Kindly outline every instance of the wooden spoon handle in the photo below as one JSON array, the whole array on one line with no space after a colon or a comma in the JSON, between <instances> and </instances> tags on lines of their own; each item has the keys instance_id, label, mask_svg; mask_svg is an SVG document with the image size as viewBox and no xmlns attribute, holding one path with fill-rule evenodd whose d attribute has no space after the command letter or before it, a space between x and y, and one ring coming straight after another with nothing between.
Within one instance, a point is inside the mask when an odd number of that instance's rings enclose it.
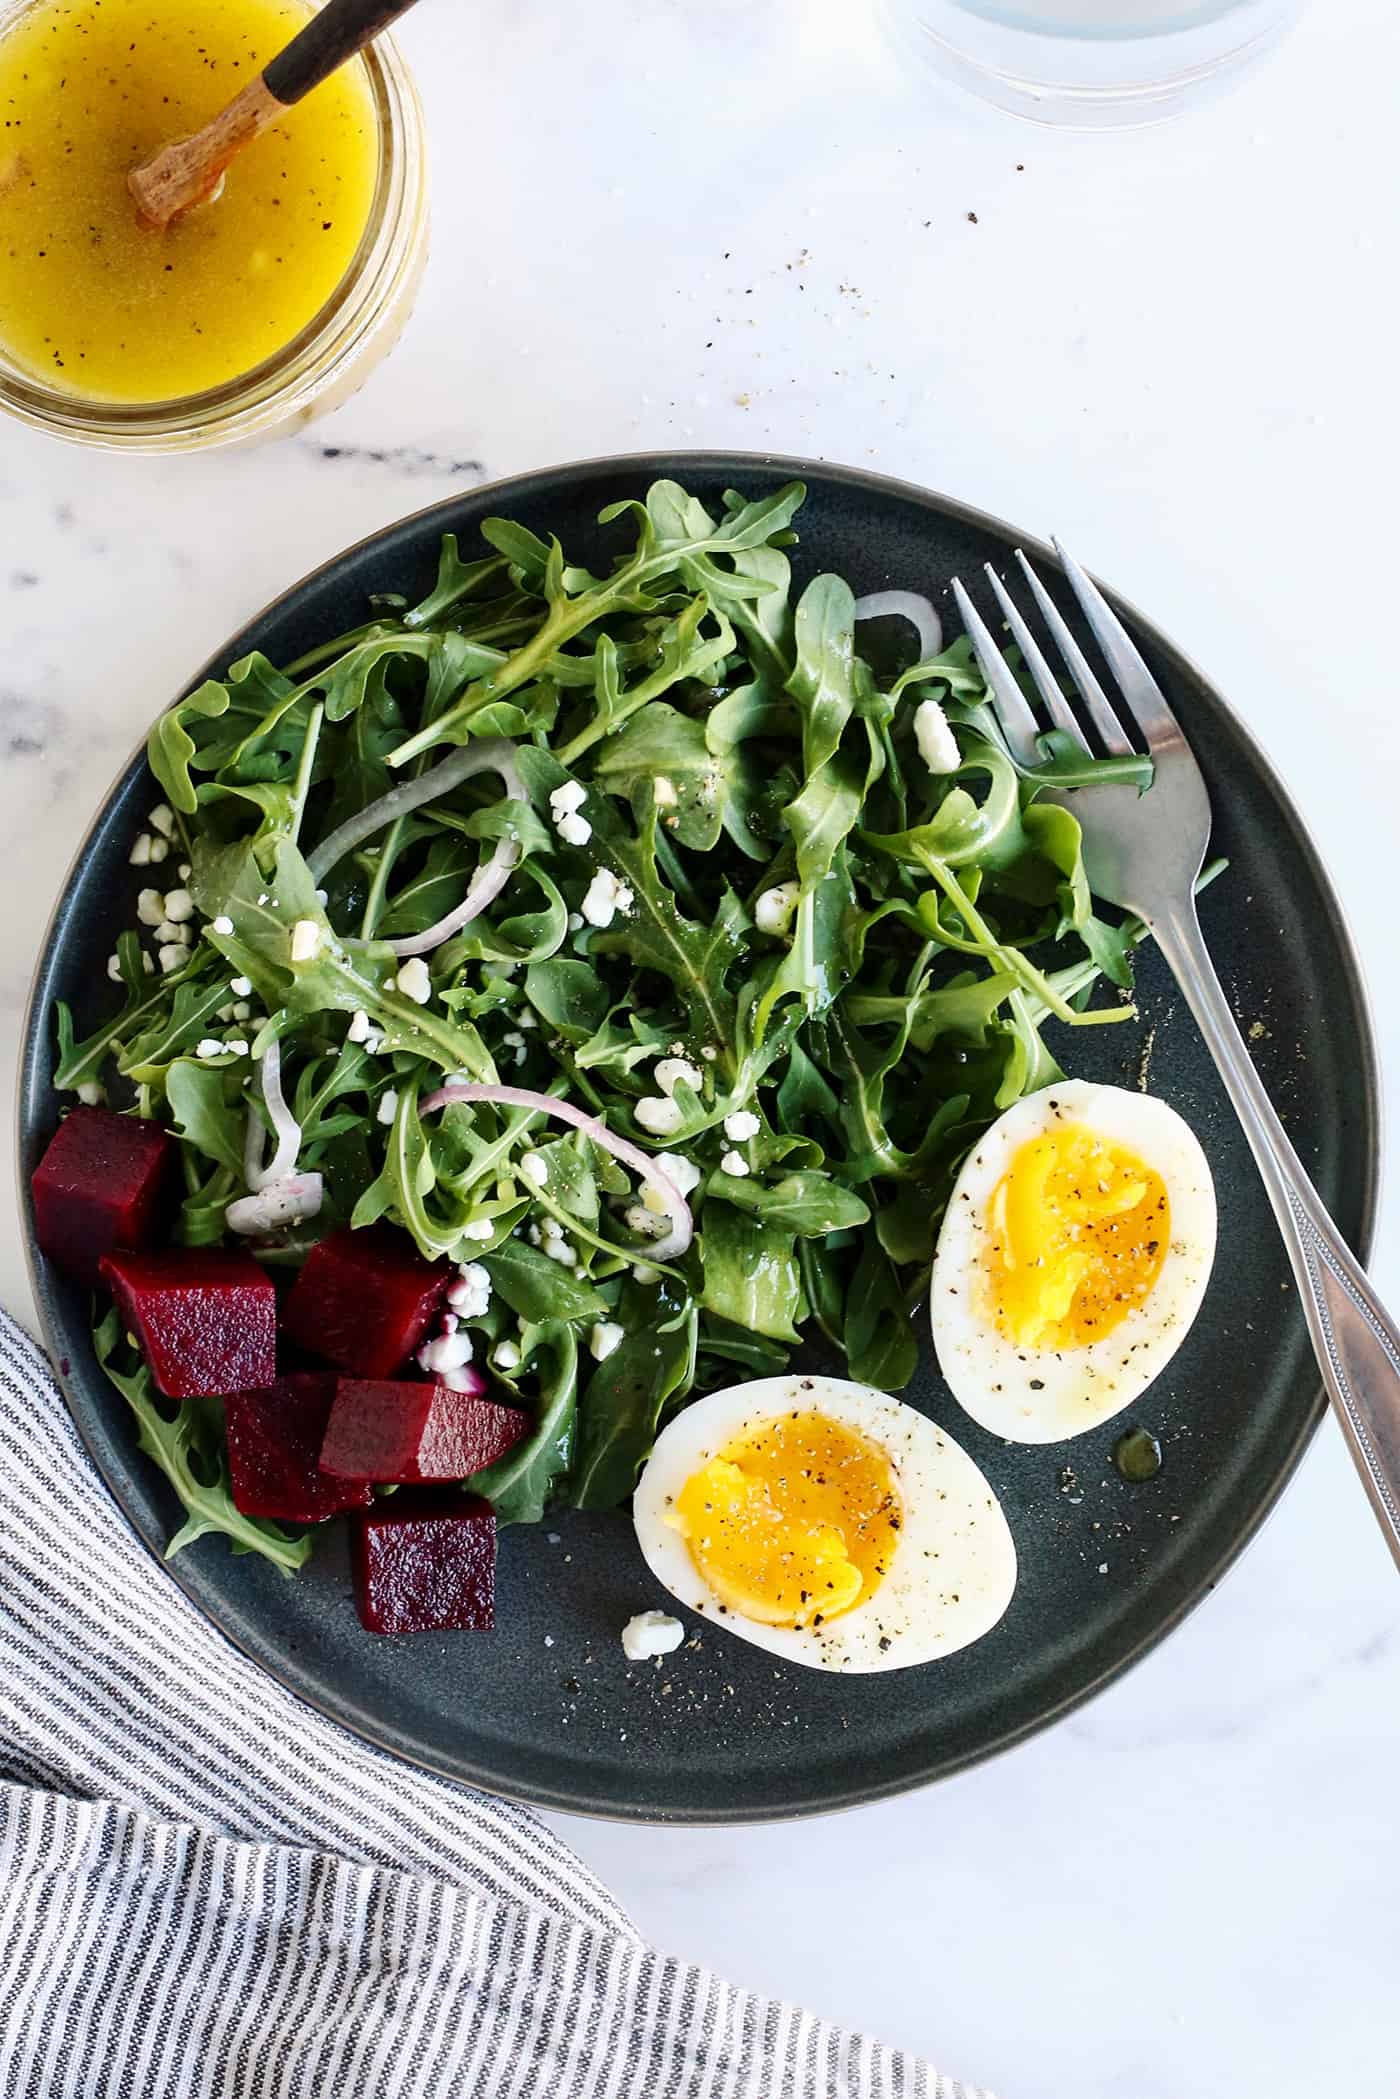
<instances>
[{"instance_id":1,"label":"wooden spoon handle","mask_svg":"<svg viewBox=\"0 0 1400 2099\"><path fill-rule=\"evenodd\" d=\"M285 107L293 105L413 5L413 0L331 0L307 22L306 26L265 68L261 78L276 101Z\"/></svg>"},{"instance_id":2,"label":"wooden spoon handle","mask_svg":"<svg viewBox=\"0 0 1400 2099\"><path fill-rule=\"evenodd\" d=\"M414 4L414 0L330 0L297 35L212 121L191 137L173 142L128 175L128 187L144 224L161 230L184 211L216 194L225 169L240 150Z\"/></svg>"}]
</instances>

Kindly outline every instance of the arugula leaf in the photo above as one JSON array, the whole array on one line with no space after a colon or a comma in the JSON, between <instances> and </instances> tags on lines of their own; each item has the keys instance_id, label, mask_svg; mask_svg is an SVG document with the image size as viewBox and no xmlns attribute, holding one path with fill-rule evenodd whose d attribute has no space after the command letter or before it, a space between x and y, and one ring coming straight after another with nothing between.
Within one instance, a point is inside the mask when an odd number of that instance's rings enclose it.
<instances>
[{"instance_id":1,"label":"arugula leaf","mask_svg":"<svg viewBox=\"0 0 1400 2099\"><path fill-rule=\"evenodd\" d=\"M706 1204L703 1223L703 1307L738 1326L794 1345L800 1338L796 1330L801 1298L801 1279L795 1251L795 1232L790 1228L738 1210L721 1200Z\"/></svg>"},{"instance_id":2,"label":"arugula leaf","mask_svg":"<svg viewBox=\"0 0 1400 2099\"><path fill-rule=\"evenodd\" d=\"M706 1194L742 1209L749 1209L768 1223L801 1237L820 1237L867 1223L870 1213L867 1202L828 1173L800 1169L771 1184L752 1177L737 1178L721 1171L710 1178Z\"/></svg>"},{"instance_id":3,"label":"arugula leaf","mask_svg":"<svg viewBox=\"0 0 1400 2099\"><path fill-rule=\"evenodd\" d=\"M616 1507L630 1496L640 1467L647 1459L667 1401L693 1383L698 1335L698 1311L664 1280L660 1287L643 1293L635 1287L618 1309L624 1323L641 1322L593 1372L580 1396L578 1448L569 1490L572 1504L580 1508L601 1510Z\"/></svg>"},{"instance_id":4,"label":"arugula leaf","mask_svg":"<svg viewBox=\"0 0 1400 2099\"><path fill-rule=\"evenodd\" d=\"M100 1367L131 1407L138 1424L138 1446L160 1467L186 1511L186 1521L165 1548L167 1559L202 1536L215 1532L228 1538L235 1553L258 1553L289 1575L305 1563L313 1547L310 1535L291 1536L270 1521L243 1515L233 1504L220 1436L200 1414L198 1402L170 1403L158 1397L148 1368L126 1345L118 1312L113 1307L94 1328L94 1348ZM173 1403L177 1409L172 1416L165 1410Z\"/></svg>"},{"instance_id":5,"label":"arugula leaf","mask_svg":"<svg viewBox=\"0 0 1400 2099\"><path fill-rule=\"evenodd\" d=\"M466 1487L492 1501L499 1524L541 1521L555 1488L567 1470L572 1456L577 1405L578 1351L576 1336L571 1325L552 1325L534 1356L544 1361L534 1431L488 1467L469 1478Z\"/></svg>"}]
</instances>

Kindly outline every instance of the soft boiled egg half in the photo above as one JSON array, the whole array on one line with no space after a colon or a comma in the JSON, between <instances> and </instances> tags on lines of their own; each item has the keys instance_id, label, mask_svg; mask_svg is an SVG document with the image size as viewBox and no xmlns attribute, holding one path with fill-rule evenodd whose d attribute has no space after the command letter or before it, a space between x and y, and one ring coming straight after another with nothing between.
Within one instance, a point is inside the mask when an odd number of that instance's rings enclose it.
<instances>
[{"instance_id":1,"label":"soft boiled egg half","mask_svg":"<svg viewBox=\"0 0 1400 2099\"><path fill-rule=\"evenodd\" d=\"M1001 1619L1015 1588L1017 1554L996 1495L977 1466L946 1432L908 1406L871 1387L820 1375L761 1379L711 1394L688 1407L664 1429L642 1473L634 1500L636 1534L651 1571L686 1606L774 1655L810 1666L852 1673L888 1670L939 1659L981 1637Z\"/></svg>"},{"instance_id":2,"label":"soft boiled egg half","mask_svg":"<svg viewBox=\"0 0 1400 2099\"><path fill-rule=\"evenodd\" d=\"M1183 1119L1161 1099L1113 1087L1065 1081L1028 1096L1006 1111L976 1144L960 1171L940 1233L932 1273L932 1332L940 1366L955 1397L979 1425L1010 1441L1049 1444L1096 1428L1129 1404L1161 1372L1183 1341L1201 1304L1215 1254L1216 1210L1212 1180L1201 1145Z\"/></svg>"}]
</instances>

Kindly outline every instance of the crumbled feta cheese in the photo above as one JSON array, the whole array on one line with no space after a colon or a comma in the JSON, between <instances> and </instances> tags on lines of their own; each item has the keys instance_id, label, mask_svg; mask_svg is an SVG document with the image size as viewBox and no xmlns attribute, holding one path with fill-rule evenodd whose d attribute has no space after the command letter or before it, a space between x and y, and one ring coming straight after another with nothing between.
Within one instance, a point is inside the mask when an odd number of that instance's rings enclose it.
<instances>
[{"instance_id":1,"label":"crumbled feta cheese","mask_svg":"<svg viewBox=\"0 0 1400 2099\"><path fill-rule=\"evenodd\" d=\"M249 1001L240 998L232 1007L232 1018L246 1022L252 1018L253 1008Z\"/></svg>"},{"instance_id":2,"label":"crumbled feta cheese","mask_svg":"<svg viewBox=\"0 0 1400 2099\"><path fill-rule=\"evenodd\" d=\"M152 927L158 926L166 916L163 897L156 888L144 888L138 892L136 907L137 918L141 924Z\"/></svg>"},{"instance_id":3,"label":"crumbled feta cheese","mask_svg":"<svg viewBox=\"0 0 1400 2099\"><path fill-rule=\"evenodd\" d=\"M723 1155L720 1163L722 1171L729 1176L740 1178L748 1176L751 1170L749 1165L741 1153L731 1149Z\"/></svg>"},{"instance_id":4,"label":"crumbled feta cheese","mask_svg":"<svg viewBox=\"0 0 1400 2099\"><path fill-rule=\"evenodd\" d=\"M543 1250L549 1258L563 1266L571 1268L578 1265L578 1253L572 1243L561 1237L547 1237L543 1244Z\"/></svg>"},{"instance_id":5,"label":"crumbled feta cheese","mask_svg":"<svg viewBox=\"0 0 1400 2099\"><path fill-rule=\"evenodd\" d=\"M473 1262L459 1265L457 1276L449 1287L446 1301L458 1315L468 1318L482 1316L488 1308L492 1289L490 1273L481 1264Z\"/></svg>"},{"instance_id":6,"label":"crumbled feta cheese","mask_svg":"<svg viewBox=\"0 0 1400 2099\"><path fill-rule=\"evenodd\" d=\"M558 835L564 843L577 847L586 846L592 835L592 827L588 820L576 814L568 814L557 819L555 827Z\"/></svg>"},{"instance_id":7,"label":"crumbled feta cheese","mask_svg":"<svg viewBox=\"0 0 1400 2099\"><path fill-rule=\"evenodd\" d=\"M701 1090L702 1082L701 1072L683 1057L669 1056L658 1062L654 1068L653 1077L660 1091L667 1096L673 1095L677 1084L684 1083L693 1091L697 1093Z\"/></svg>"},{"instance_id":8,"label":"crumbled feta cheese","mask_svg":"<svg viewBox=\"0 0 1400 2099\"><path fill-rule=\"evenodd\" d=\"M674 782L665 776L658 776L654 779L653 788L655 805L659 808L674 808L678 805L679 797Z\"/></svg>"},{"instance_id":9,"label":"crumbled feta cheese","mask_svg":"<svg viewBox=\"0 0 1400 2099\"><path fill-rule=\"evenodd\" d=\"M182 946L189 946L192 938L191 929L183 923L173 923L163 919L154 929L154 937L159 944L178 944Z\"/></svg>"},{"instance_id":10,"label":"crumbled feta cheese","mask_svg":"<svg viewBox=\"0 0 1400 2099\"><path fill-rule=\"evenodd\" d=\"M75 1088L79 1101L86 1105L95 1106L104 1104L106 1099L105 1090L99 1081L83 1081Z\"/></svg>"},{"instance_id":11,"label":"crumbled feta cheese","mask_svg":"<svg viewBox=\"0 0 1400 2099\"><path fill-rule=\"evenodd\" d=\"M700 1167L683 1155L669 1152L663 1152L657 1155L654 1162L659 1171L666 1175L681 1195L685 1196L698 1186L702 1176Z\"/></svg>"},{"instance_id":12,"label":"crumbled feta cheese","mask_svg":"<svg viewBox=\"0 0 1400 2099\"><path fill-rule=\"evenodd\" d=\"M707 1062L714 1062L719 1054L715 1045L703 1045L700 1051L701 1059Z\"/></svg>"},{"instance_id":13,"label":"crumbled feta cheese","mask_svg":"<svg viewBox=\"0 0 1400 2099\"><path fill-rule=\"evenodd\" d=\"M498 1370L508 1372L518 1367L521 1359L518 1347L507 1339L499 1343L494 1352L493 1361Z\"/></svg>"},{"instance_id":14,"label":"crumbled feta cheese","mask_svg":"<svg viewBox=\"0 0 1400 2099\"><path fill-rule=\"evenodd\" d=\"M652 1286L660 1281L662 1271L646 1263L637 1262L632 1265L631 1273L635 1282L642 1287Z\"/></svg>"},{"instance_id":15,"label":"crumbled feta cheese","mask_svg":"<svg viewBox=\"0 0 1400 2099\"><path fill-rule=\"evenodd\" d=\"M249 1052L249 1046L247 1040L241 1037L232 1037L226 1039L224 1046L227 1051L235 1056L247 1056Z\"/></svg>"},{"instance_id":16,"label":"crumbled feta cheese","mask_svg":"<svg viewBox=\"0 0 1400 2099\"><path fill-rule=\"evenodd\" d=\"M149 813L147 821L151 828L168 839L173 834L175 822L173 813L169 806L162 803L155 806Z\"/></svg>"},{"instance_id":17,"label":"crumbled feta cheese","mask_svg":"<svg viewBox=\"0 0 1400 2099\"><path fill-rule=\"evenodd\" d=\"M548 1177L548 1164L539 1153L529 1152L522 1156L519 1162L521 1173L537 1187L545 1187Z\"/></svg>"},{"instance_id":18,"label":"crumbled feta cheese","mask_svg":"<svg viewBox=\"0 0 1400 2099\"><path fill-rule=\"evenodd\" d=\"M459 1369L471 1361L473 1348L470 1336L459 1331L438 1337L419 1348L416 1360L420 1368L432 1374Z\"/></svg>"},{"instance_id":19,"label":"crumbled feta cheese","mask_svg":"<svg viewBox=\"0 0 1400 2099\"><path fill-rule=\"evenodd\" d=\"M153 975L155 971L155 965L149 953L143 952L141 957L143 970L146 975Z\"/></svg>"},{"instance_id":20,"label":"crumbled feta cheese","mask_svg":"<svg viewBox=\"0 0 1400 2099\"><path fill-rule=\"evenodd\" d=\"M399 969L395 978L396 987L404 996L421 1005L425 1005L431 996L432 988L428 968L422 957L415 956L408 959Z\"/></svg>"},{"instance_id":21,"label":"crumbled feta cheese","mask_svg":"<svg viewBox=\"0 0 1400 2099\"><path fill-rule=\"evenodd\" d=\"M232 1001L216 1009L215 1018L224 1023L231 1022L235 1017L235 1007Z\"/></svg>"},{"instance_id":22,"label":"crumbled feta cheese","mask_svg":"<svg viewBox=\"0 0 1400 2099\"><path fill-rule=\"evenodd\" d=\"M529 1244L537 1248L541 1245L541 1235L537 1225L531 1222L526 1229L526 1237Z\"/></svg>"},{"instance_id":23,"label":"crumbled feta cheese","mask_svg":"<svg viewBox=\"0 0 1400 2099\"><path fill-rule=\"evenodd\" d=\"M328 891L323 888L317 888L314 892L315 900L324 907L328 900Z\"/></svg>"},{"instance_id":24,"label":"crumbled feta cheese","mask_svg":"<svg viewBox=\"0 0 1400 2099\"><path fill-rule=\"evenodd\" d=\"M168 857L169 849L168 841L158 836L150 840L148 856L150 864L158 864L162 862Z\"/></svg>"},{"instance_id":25,"label":"crumbled feta cheese","mask_svg":"<svg viewBox=\"0 0 1400 2099\"><path fill-rule=\"evenodd\" d=\"M246 999L251 995L252 987L251 980L245 976L237 976L230 982L230 990L239 998Z\"/></svg>"},{"instance_id":26,"label":"crumbled feta cheese","mask_svg":"<svg viewBox=\"0 0 1400 2099\"><path fill-rule=\"evenodd\" d=\"M736 1143L744 1142L758 1135L761 1128L760 1118L749 1110L741 1109L732 1112L724 1118L723 1127L725 1135Z\"/></svg>"},{"instance_id":27,"label":"crumbled feta cheese","mask_svg":"<svg viewBox=\"0 0 1400 2099\"><path fill-rule=\"evenodd\" d=\"M558 824L559 820L580 810L586 799L586 790L580 783L570 781L550 792L549 799L552 819Z\"/></svg>"},{"instance_id":28,"label":"crumbled feta cheese","mask_svg":"<svg viewBox=\"0 0 1400 2099\"><path fill-rule=\"evenodd\" d=\"M115 982L123 982L119 956L115 952L109 956L107 964L107 973L110 979Z\"/></svg>"},{"instance_id":29,"label":"crumbled feta cheese","mask_svg":"<svg viewBox=\"0 0 1400 2099\"><path fill-rule=\"evenodd\" d=\"M623 1628L621 1638L624 1654L629 1661L648 1660L671 1653L680 1646L684 1638L684 1626L678 1619L659 1611L653 1610L634 1615Z\"/></svg>"},{"instance_id":30,"label":"crumbled feta cheese","mask_svg":"<svg viewBox=\"0 0 1400 2099\"><path fill-rule=\"evenodd\" d=\"M376 1120L382 1125L388 1125L392 1123L397 1112L398 1102L398 1092L390 1087L380 1097L376 1112Z\"/></svg>"},{"instance_id":31,"label":"crumbled feta cheese","mask_svg":"<svg viewBox=\"0 0 1400 2099\"><path fill-rule=\"evenodd\" d=\"M182 967L188 959L188 951L183 944L170 943L162 946L158 949L157 957L161 971L168 974Z\"/></svg>"},{"instance_id":32,"label":"crumbled feta cheese","mask_svg":"<svg viewBox=\"0 0 1400 2099\"><path fill-rule=\"evenodd\" d=\"M523 1030L529 1031L537 1028L538 1024L536 1016L530 1008L523 1008L517 1017L519 1027Z\"/></svg>"},{"instance_id":33,"label":"crumbled feta cheese","mask_svg":"<svg viewBox=\"0 0 1400 2099\"><path fill-rule=\"evenodd\" d=\"M225 1051L223 1042L212 1037L201 1039L196 1046L195 1053L196 1057L202 1060L208 1061L223 1055Z\"/></svg>"},{"instance_id":34,"label":"crumbled feta cheese","mask_svg":"<svg viewBox=\"0 0 1400 2099\"><path fill-rule=\"evenodd\" d=\"M476 1378L469 1368L462 1366L448 1369L439 1373L439 1381L452 1391L470 1393L478 1389Z\"/></svg>"},{"instance_id":35,"label":"crumbled feta cheese","mask_svg":"<svg viewBox=\"0 0 1400 2099\"><path fill-rule=\"evenodd\" d=\"M183 883L190 879L192 872L192 865L187 862L180 862L177 867L177 873L179 880Z\"/></svg>"},{"instance_id":36,"label":"crumbled feta cheese","mask_svg":"<svg viewBox=\"0 0 1400 2099\"><path fill-rule=\"evenodd\" d=\"M182 886L166 893L164 899L164 917L173 922L182 923L190 919L194 912L194 903L189 891Z\"/></svg>"},{"instance_id":37,"label":"crumbled feta cheese","mask_svg":"<svg viewBox=\"0 0 1400 2099\"><path fill-rule=\"evenodd\" d=\"M233 919L226 914L219 914L212 920L210 930L222 937L231 936L235 931Z\"/></svg>"},{"instance_id":38,"label":"crumbled feta cheese","mask_svg":"<svg viewBox=\"0 0 1400 2099\"><path fill-rule=\"evenodd\" d=\"M369 1016L364 1010L358 1009L353 1012L347 1029L346 1040L351 1043L361 1044L367 1041L371 1031Z\"/></svg>"},{"instance_id":39,"label":"crumbled feta cheese","mask_svg":"<svg viewBox=\"0 0 1400 2099\"><path fill-rule=\"evenodd\" d=\"M606 1360L618 1347L625 1337L625 1329L615 1321L595 1322L590 1329L588 1339L589 1352L599 1362Z\"/></svg>"},{"instance_id":40,"label":"crumbled feta cheese","mask_svg":"<svg viewBox=\"0 0 1400 2099\"><path fill-rule=\"evenodd\" d=\"M922 760L931 774L944 775L956 770L962 761L957 740L940 704L936 699L926 697L917 708L914 717L915 740Z\"/></svg>"},{"instance_id":41,"label":"crumbled feta cheese","mask_svg":"<svg viewBox=\"0 0 1400 2099\"><path fill-rule=\"evenodd\" d=\"M519 1030L510 1030L502 1038L503 1047L510 1048L515 1051L514 1062L517 1067L526 1061L526 1046L524 1036Z\"/></svg>"},{"instance_id":42,"label":"crumbled feta cheese","mask_svg":"<svg viewBox=\"0 0 1400 2099\"><path fill-rule=\"evenodd\" d=\"M578 932L583 928L585 921L582 914L576 911L571 911L568 916L568 927L571 932Z\"/></svg>"},{"instance_id":43,"label":"crumbled feta cheese","mask_svg":"<svg viewBox=\"0 0 1400 2099\"><path fill-rule=\"evenodd\" d=\"M602 930L610 925L615 915L628 916L631 912L634 900L631 888L619 882L609 869L598 868L582 901L583 917L594 926Z\"/></svg>"},{"instance_id":44,"label":"crumbled feta cheese","mask_svg":"<svg viewBox=\"0 0 1400 2099\"><path fill-rule=\"evenodd\" d=\"M463 1237L469 1240L485 1242L491 1240L495 1235L495 1225L490 1220L482 1219L467 1223L463 1228Z\"/></svg>"},{"instance_id":45,"label":"crumbled feta cheese","mask_svg":"<svg viewBox=\"0 0 1400 2099\"><path fill-rule=\"evenodd\" d=\"M639 1126L653 1134L663 1136L673 1135L680 1128L683 1118L682 1108L668 1096L642 1097L635 1105L634 1113Z\"/></svg>"},{"instance_id":46,"label":"crumbled feta cheese","mask_svg":"<svg viewBox=\"0 0 1400 2099\"><path fill-rule=\"evenodd\" d=\"M801 888L798 882L790 881L765 889L756 900L754 911L755 925L759 931L779 935L785 933L800 900Z\"/></svg>"},{"instance_id":47,"label":"crumbled feta cheese","mask_svg":"<svg viewBox=\"0 0 1400 2099\"><path fill-rule=\"evenodd\" d=\"M623 1220L633 1232L642 1237L657 1238L662 1237L667 1228L667 1218L649 1210L640 1203L627 1208Z\"/></svg>"},{"instance_id":48,"label":"crumbled feta cheese","mask_svg":"<svg viewBox=\"0 0 1400 2099\"><path fill-rule=\"evenodd\" d=\"M560 1239L563 1235L563 1227L555 1217L547 1215L541 1219L541 1229L546 1241L552 1241Z\"/></svg>"},{"instance_id":49,"label":"crumbled feta cheese","mask_svg":"<svg viewBox=\"0 0 1400 2099\"><path fill-rule=\"evenodd\" d=\"M292 927L290 942L290 958L294 963L307 962L315 959L321 944L321 930L316 921L309 919L299 919Z\"/></svg>"}]
</instances>

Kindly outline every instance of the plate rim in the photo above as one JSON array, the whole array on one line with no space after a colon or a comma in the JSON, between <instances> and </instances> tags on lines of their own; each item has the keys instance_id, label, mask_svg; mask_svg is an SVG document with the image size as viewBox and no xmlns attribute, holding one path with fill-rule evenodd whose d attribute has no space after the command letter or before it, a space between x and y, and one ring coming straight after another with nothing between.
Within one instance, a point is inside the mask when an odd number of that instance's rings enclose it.
<instances>
[{"instance_id":1,"label":"plate rim","mask_svg":"<svg viewBox=\"0 0 1400 2099\"><path fill-rule=\"evenodd\" d=\"M299 1701L386 1755L434 1775L537 1810L646 1827L732 1827L814 1819L919 1791L1011 1751L1091 1701L1175 1633L1252 1544L1280 1502L1329 1407L1320 1379L1300 1426L1267 1486L1224 1550L1200 1569L1174 1607L1110 1664L990 1744L942 1758L936 1768L848 1785L812 1803L659 1810L542 1786L516 1792L465 1762L455 1767L402 1742L352 1701L323 1696L300 1680L291 1657L260 1652L222 1620L127 1506L117 1473L109 1471L66 1370L59 1313L36 1244L25 1154L50 1088L47 1022L56 939L79 868L112 803L146 755L145 731L102 795L62 875L39 943L22 1017L15 1099L15 1164L25 1257L46 1355L86 1454L124 1521L186 1598L230 1645ZM586 457L476 483L398 517L337 551L256 609L164 706L227 668L232 642L353 559L392 538L422 531L439 515L445 519L464 501L574 486L618 469L681 479L694 470L735 477L756 468L894 497L1025 548L1039 562L1059 573L1059 558L1051 544L984 509L924 485L859 467L769 452L648 450ZM1385 1112L1372 1000L1353 928L1309 827L1266 749L1214 680L1132 601L1097 577L1111 605L1177 669L1203 687L1248 750L1312 879L1333 913L1336 955L1358 1022L1354 1049L1361 1072L1363 1106L1375 1139L1367 1151L1354 1250L1364 1266L1372 1252L1386 1146Z\"/></svg>"}]
</instances>

